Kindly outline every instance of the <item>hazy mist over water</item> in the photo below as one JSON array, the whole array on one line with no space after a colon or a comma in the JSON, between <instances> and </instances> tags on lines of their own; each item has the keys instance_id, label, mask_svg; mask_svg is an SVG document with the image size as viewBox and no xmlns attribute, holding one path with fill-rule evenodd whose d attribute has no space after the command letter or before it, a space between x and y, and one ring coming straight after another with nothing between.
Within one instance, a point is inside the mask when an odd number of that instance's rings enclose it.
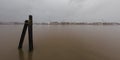
<instances>
[{"instance_id":1,"label":"hazy mist over water","mask_svg":"<svg viewBox=\"0 0 120 60\"><path fill-rule=\"evenodd\" d=\"M119 25L115 26L109 25L105 26L99 25L100 26L94 25L34 25L33 33L34 40L33 38L34 44L34 49L32 53L28 52L28 38L26 33L24 44L23 47L23 51L17 49L19 40L20 38L20 33L21 35L23 25L0 25L0 60L120 60L120 39L120 27Z\"/></svg>"}]
</instances>

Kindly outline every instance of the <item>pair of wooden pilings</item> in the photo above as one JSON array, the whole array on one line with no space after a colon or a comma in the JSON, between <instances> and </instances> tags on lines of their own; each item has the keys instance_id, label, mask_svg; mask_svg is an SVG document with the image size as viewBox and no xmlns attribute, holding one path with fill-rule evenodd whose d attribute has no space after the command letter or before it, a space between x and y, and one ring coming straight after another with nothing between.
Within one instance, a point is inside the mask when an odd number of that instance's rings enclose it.
<instances>
[{"instance_id":1,"label":"pair of wooden pilings","mask_svg":"<svg viewBox=\"0 0 120 60\"><path fill-rule=\"evenodd\" d=\"M22 49L23 44L25 36L27 29L28 27L28 32L29 44L29 51L33 51L33 34L32 27L33 29L32 25L33 27L33 21L32 23L33 18L32 15L29 15L29 20L25 20L23 29L20 40L18 47L18 49Z\"/></svg>"}]
</instances>

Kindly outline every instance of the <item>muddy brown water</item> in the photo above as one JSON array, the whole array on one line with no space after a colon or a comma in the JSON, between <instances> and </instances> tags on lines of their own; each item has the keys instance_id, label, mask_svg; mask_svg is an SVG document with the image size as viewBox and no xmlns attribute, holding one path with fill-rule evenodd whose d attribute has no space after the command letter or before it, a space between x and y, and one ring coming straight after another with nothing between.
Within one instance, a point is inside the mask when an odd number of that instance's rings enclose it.
<instances>
[{"instance_id":1,"label":"muddy brown water","mask_svg":"<svg viewBox=\"0 0 120 60\"><path fill-rule=\"evenodd\" d=\"M104 26L100 25L96 26L98 25L34 25L33 33L34 47L34 51L30 53L28 50L28 34L26 34L25 41L24 40L23 50L19 50L17 49L20 37L22 31L23 25L0 25L0 60L120 60L120 26L118 25L110 25Z\"/></svg>"}]
</instances>

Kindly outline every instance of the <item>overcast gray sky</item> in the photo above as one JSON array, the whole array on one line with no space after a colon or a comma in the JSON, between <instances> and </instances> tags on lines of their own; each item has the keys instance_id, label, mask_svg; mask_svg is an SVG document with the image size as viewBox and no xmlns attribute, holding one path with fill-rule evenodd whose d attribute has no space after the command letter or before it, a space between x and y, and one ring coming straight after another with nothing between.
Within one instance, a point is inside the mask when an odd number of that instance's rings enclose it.
<instances>
[{"instance_id":1,"label":"overcast gray sky","mask_svg":"<svg viewBox=\"0 0 120 60\"><path fill-rule=\"evenodd\" d=\"M34 22L42 22L59 21L65 21L80 22L78 21L87 22L103 22L101 21L106 22L120 22L120 0L0 0L0 21L6 21L10 22L17 21L22 22L28 18L27 16L30 14L32 14L34 17Z\"/></svg>"}]
</instances>

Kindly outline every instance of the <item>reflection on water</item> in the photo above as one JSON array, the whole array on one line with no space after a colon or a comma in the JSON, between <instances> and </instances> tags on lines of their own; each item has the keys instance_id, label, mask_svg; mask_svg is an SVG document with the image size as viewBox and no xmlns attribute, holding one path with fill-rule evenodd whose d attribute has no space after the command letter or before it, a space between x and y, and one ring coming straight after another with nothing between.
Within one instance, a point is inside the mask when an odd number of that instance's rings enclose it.
<instances>
[{"instance_id":1,"label":"reflection on water","mask_svg":"<svg viewBox=\"0 0 120 60\"><path fill-rule=\"evenodd\" d=\"M28 59L25 59L24 51L21 49L17 50L19 51L19 60L34 60L32 59L33 51L29 51L28 54Z\"/></svg>"},{"instance_id":2,"label":"reflection on water","mask_svg":"<svg viewBox=\"0 0 120 60\"><path fill-rule=\"evenodd\" d=\"M33 51L29 51L31 52L28 52L28 60L33 60L32 58L33 54Z\"/></svg>"},{"instance_id":3,"label":"reflection on water","mask_svg":"<svg viewBox=\"0 0 120 60\"><path fill-rule=\"evenodd\" d=\"M23 49L22 51L21 49L17 51L19 51L19 60L25 60L24 55Z\"/></svg>"}]
</instances>

